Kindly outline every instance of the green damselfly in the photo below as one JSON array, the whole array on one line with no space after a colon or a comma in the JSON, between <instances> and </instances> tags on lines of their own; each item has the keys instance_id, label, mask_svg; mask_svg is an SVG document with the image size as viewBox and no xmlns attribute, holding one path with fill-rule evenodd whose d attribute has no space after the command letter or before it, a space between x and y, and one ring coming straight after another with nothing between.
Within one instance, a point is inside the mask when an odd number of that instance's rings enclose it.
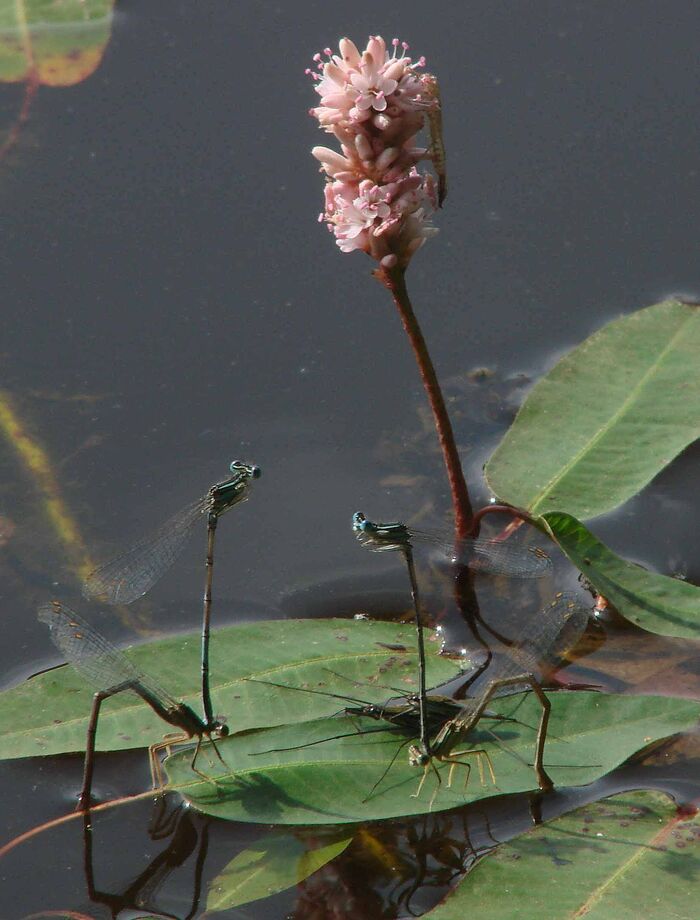
<instances>
[{"instance_id":1,"label":"green damselfly","mask_svg":"<svg viewBox=\"0 0 700 920\"><path fill-rule=\"evenodd\" d=\"M230 464L230 476L210 488L206 494L171 517L152 534L91 573L85 581L83 592L88 599L98 598L112 604L130 604L151 589L171 567L182 551L188 538L201 522L206 520L207 532L206 571L203 603L201 668L203 709L208 724L214 722L209 683L209 652L215 533L219 518L230 509L247 499L252 481L260 477L260 467L236 460Z\"/></svg>"},{"instance_id":2,"label":"green damselfly","mask_svg":"<svg viewBox=\"0 0 700 920\"><path fill-rule=\"evenodd\" d=\"M84 619L58 600L42 605L37 612L38 619L48 625L52 640L73 667L96 689L88 724L82 786L78 801L78 811L89 807L94 767L96 734L101 704L110 697L120 692L131 691L140 697L165 722L182 730L180 734L167 736L163 741L149 747L149 760L153 787L164 785L159 756L162 750L196 737L197 741L191 763L192 770L205 778L209 778L196 768L196 763L204 738L208 738L219 759L223 761L214 740L228 735L228 729L222 720L203 720L186 704L175 699L140 669Z\"/></svg>"}]
</instances>

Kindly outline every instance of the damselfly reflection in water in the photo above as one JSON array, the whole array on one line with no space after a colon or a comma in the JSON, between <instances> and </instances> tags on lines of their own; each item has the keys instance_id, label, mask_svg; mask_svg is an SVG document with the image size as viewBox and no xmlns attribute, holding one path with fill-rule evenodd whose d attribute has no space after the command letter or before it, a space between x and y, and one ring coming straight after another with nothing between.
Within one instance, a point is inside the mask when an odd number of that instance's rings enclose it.
<instances>
[{"instance_id":1,"label":"damselfly reflection in water","mask_svg":"<svg viewBox=\"0 0 700 920\"><path fill-rule=\"evenodd\" d=\"M178 701L136 666L117 648L74 611L57 601L41 605L37 613L39 620L48 625L53 642L71 664L97 691L94 695L88 725L82 787L77 808L81 810L89 807L94 765L96 735L101 703L119 692L131 691L143 699L162 720L182 730L180 734L166 736L163 741L148 748L153 787L163 786L163 777L159 756L162 751L175 744L197 739L191 763L194 772L205 778L210 778L195 766L204 739L208 738L219 760L223 762L214 739L225 737L229 730L222 720L212 719L205 722L185 703Z\"/></svg>"},{"instance_id":2,"label":"damselfly reflection in water","mask_svg":"<svg viewBox=\"0 0 700 920\"><path fill-rule=\"evenodd\" d=\"M235 460L230 465L231 477L212 486L206 494L174 515L152 534L109 562L95 570L86 580L83 589L85 597L101 599L113 604L130 604L151 589L173 564L182 551L190 534L205 518L207 527L206 577L203 604L201 667L203 708L207 724L212 724L214 718L209 685L209 654L215 533L219 518L231 508L247 499L251 483L261 475L260 467Z\"/></svg>"}]
</instances>

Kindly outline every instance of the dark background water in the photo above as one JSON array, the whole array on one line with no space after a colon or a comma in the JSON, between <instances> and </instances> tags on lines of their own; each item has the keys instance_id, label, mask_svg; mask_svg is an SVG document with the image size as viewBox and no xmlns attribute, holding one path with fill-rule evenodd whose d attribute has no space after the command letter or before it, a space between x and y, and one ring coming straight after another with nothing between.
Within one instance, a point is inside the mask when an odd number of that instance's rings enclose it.
<instances>
[{"instance_id":1,"label":"dark background water","mask_svg":"<svg viewBox=\"0 0 700 920\"><path fill-rule=\"evenodd\" d=\"M425 507L436 518L449 507L440 459L419 418L425 403L413 359L387 295L372 279L366 257L340 254L317 219L322 182L308 148L327 141L306 113L316 97L304 72L313 53L347 34L361 44L369 33L405 38L441 80L450 185L447 207L436 219L441 233L416 257L407 280L438 370L459 397L458 437L475 497L486 498L480 468L511 419L510 379L536 378L563 353L609 319L678 292L700 292L700 268L694 220L700 206L700 63L695 45L700 19L696 3L518 3L356 3L344 14L309 0L293 3L118 2L105 59L89 80L68 89L40 89L18 145L0 166L0 261L3 281L2 386L46 449L75 518L95 557L103 559L221 478L232 456L258 462L265 471L252 499L220 532L216 622L279 616L346 612L351 599L395 583L353 541L348 521L358 507L378 518L410 517ZM2 559L0 662L7 686L56 658L33 607L52 593L75 593L75 580L37 504L35 487L6 443L0 456L0 512L17 526ZM593 523L596 533L624 554L661 569L700 576L690 543L697 509L697 451L691 449L623 510ZM8 834L62 811L79 768L77 758L1 764ZM199 618L201 552L192 552L149 598L150 625L194 629ZM0 112L9 124L21 98L20 87L0 86ZM494 370L492 382L460 389L459 380L479 366ZM121 754L102 761L116 779L137 761ZM76 867L49 884L83 891ZM47 901L35 887L25 912ZM124 624L104 620L110 634L124 637ZM25 859L40 866L48 841ZM410 478L408 486L391 481L397 471Z\"/></svg>"}]
</instances>

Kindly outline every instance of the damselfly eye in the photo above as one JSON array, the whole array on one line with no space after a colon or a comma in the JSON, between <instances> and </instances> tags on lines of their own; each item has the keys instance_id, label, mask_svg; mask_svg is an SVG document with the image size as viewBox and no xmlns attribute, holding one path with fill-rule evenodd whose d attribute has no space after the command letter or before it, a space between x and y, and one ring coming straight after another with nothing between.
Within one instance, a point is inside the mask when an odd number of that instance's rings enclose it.
<instances>
[{"instance_id":1,"label":"damselfly eye","mask_svg":"<svg viewBox=\"0 0 700 920\"><path fill-rule=\"evenodd\" d=\"M254 464L251 468L251 475L253 479L257 479L261 477L262 471L260 467Z\"/></svg>"}]
</instances>

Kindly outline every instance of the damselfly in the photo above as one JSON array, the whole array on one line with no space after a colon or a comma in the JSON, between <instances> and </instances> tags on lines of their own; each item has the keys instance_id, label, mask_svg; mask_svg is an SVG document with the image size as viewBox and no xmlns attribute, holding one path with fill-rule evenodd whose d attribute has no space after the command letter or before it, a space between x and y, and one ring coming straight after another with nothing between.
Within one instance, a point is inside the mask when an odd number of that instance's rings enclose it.
<instances>
[{"instance_id":1,"label":"damselfly","mask_svg":"<svg viewBox=\"0 0 700 920\"><path fill-rule=\"evenodd\" d=\"M467 538L455 541L448 533L437 531L426 531L410 527L401 522L377 523L370 521L359 511L353 516L353 529L360 543L375 552L403 550L406 545L426 547L436 556L456 566L462 566L476 573L522 578L538 578L547 575L552 570L552 563L548 554L538 547L522 547L499 541Z\"/></svg>"},{"instance_id":2,"label":"damselfly","mask_svg":"<svg viewBox=\"0 0 700 920\"><path fill-rule=\"evenodd\" d=\"M78 811L89 807L94 765L96 733L101 703L108 698L123 691L131 691L145 701L161 719L182 730L179 734L166 736L164 740L149 747L149 760L154 787L163 785L163 777L159 758L160 752L175 744L197 738L191 764L193 771L208 779L195 765L205 736L209 739L218 758L223 761L214 740L228 735L228 727L220 720L209 720L205 723L187 704L176 700L154 681L133 664L125 655L81 617L57 600L40 606L37 613L39 620L48 625L53 642L71 664L97 691L94 695L88 725L82 787L78 801Z\"/></svg>"},{"instance_id":3,"label":"damselfly","mask_svg":"<svg viewBox=\"0 0 700 920\"><path fill-rule=\"evenodd\" d=\"M213 713L209 684L209 650L215 532L219 518L231 508L247 499L251 483L261 475L260 467L235 460L230 465L231 477L212 486L204 496L184 508L168 520L150 536L136 544L132 548L95 570L87 579L83 587L83 593L88 599L97 598L112 604L130 604L153 587L171 566L182 551L188 538L199 523L206 519L207 531L206 576L203 603L201 668L203 707L207 723L213 723Z\"/></svg>"}]
</instances>

